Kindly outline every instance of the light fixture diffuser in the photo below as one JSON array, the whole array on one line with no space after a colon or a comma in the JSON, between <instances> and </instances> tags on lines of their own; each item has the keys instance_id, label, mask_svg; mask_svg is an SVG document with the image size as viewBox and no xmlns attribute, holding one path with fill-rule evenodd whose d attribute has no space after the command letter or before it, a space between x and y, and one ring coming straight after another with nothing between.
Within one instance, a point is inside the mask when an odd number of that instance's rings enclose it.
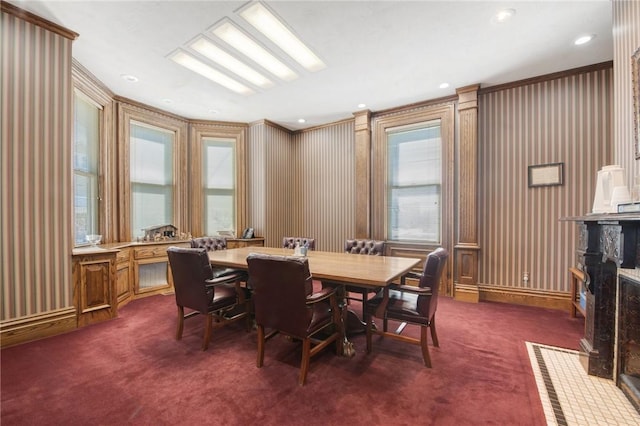
<instances>
[{"instance_id":1,"label":"light fixture diffuser","mask_svg":"<svg viewBox=\"0 0 640 426\"><path fill-rule=\"evenodd\" d=\"M210 30L212 33L266 69L270 72L283 80L288 81L296 79L298 75L283 63L276 58L229 21L226 21Z\"/></svg>"},{"instance_id":2,"label":"light fixture diffuser","mask_svg":"<svg viewBox=\"0 0 640 426\"><path fill-rule=\"evenodd\" d=\"M290 56L306 69L312 72L318 71L326 67L323 61L292 32L288 29L286 25L270 12L268 8L261 3L256 2L241 11L240 15L259 31L263 34Z\"/></svg>"},{"instance_id":3,"label":"light fixture diffuser","mask_svg":"<svg viewBox=\"0 0 640 426\"><path fill-rule=\"evenodd\" d=\"M228 89L240 94L247 95L254 93L251 89L211 67L207 65L190 55L182 51L178 50L170 56L170 59L179 64L227 88Z\"/></svg>"},{"instance_id":4,"label":"light fixture diffuser","mask_svg":"<svg viewBox=\"0 0 640 426\"><path fill-rule=\"evenodd\" d=\"M190 48L196 51L216 63L226 68L235 74L256 85L262 88L269 88L273 86L273 82L223 50L203 37L200 37L190 44Z\"/></svg>"}]
</instances>

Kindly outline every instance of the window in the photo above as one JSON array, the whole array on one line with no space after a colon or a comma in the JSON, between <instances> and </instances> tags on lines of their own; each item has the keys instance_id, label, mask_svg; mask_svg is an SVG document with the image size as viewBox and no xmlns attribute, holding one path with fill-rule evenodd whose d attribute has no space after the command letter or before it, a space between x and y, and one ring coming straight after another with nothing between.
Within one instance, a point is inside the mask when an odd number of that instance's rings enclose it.
<instances>
[{"instance_id":1,"label":"window","mask_svg":"<svg viewBox=\"0 0 640 426\"><path fill-rule=\"evenodd\" d=\"M74 209L74 235L76 245L86 243L86 234L100 234L98 217L99 207L99 154L100 132L100 119L101 109L77 91L74 96L74 138L73 161Z\"/></svg>"},{"instance_id":2,"label":"window","mask_svg":"<svg viewBox=\"0 0 640 426\"><path fill-rule=\"evenodd\" d=\"M387 200L388 239L394 241L441 243L442 149L440 119L428 122L408 127L392 128L387 130L388 169Z\"/></svg>"},{"instance_id":3,"label":"window","mask_svg":"<svg viewBox=\"0 0 640 426\"><path fill-rule=\"evenodd\" d=\"M130 125L130 172L131 194L131 222L132 236L142 236L144 228L157 225L172 224L173 216L173 148L175 133L173 132L132 121Z\"/></svg>"},{"instance_id":4,"label":"window","mask_svg":"<svg viewBox=\"0 0 640 426\"><path fill-rule=\"evenodd\" d=\"M225 139L203 138L203 168L204 226L205 235L216 235L219 230L235 230L235 178L236 174L235 167L235 139Z\"/></svg>"}]
</instances>

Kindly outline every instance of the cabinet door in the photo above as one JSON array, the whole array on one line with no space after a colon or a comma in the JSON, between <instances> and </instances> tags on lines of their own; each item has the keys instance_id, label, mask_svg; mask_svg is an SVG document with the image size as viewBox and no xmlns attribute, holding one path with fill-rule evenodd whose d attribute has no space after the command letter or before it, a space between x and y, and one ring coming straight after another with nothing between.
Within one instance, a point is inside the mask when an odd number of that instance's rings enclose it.
<instances>
[{"instance_id":1,"label":"cabinet door","mask_svg":"<svg viewBox=\"0 0 640 426\"><path fill-rule=\"evenodd\" d=\"M171 288L170 272L169 268L168 257L163 258L143 259L134 261L134 272L135 276L134 281L136 284L135 293L138 294L151 292L155 292L158 290L165 290Z\"/></svg>"},{"instance_id":2,"label":"cabinet door","mask_svg":"<svg viewBox=\"0 0 640 426\"><path fill-rule=\"evenodd\" d=\"M74 266L74 280L76 287L74 293L74 301L76 306L78 318L78 326L82 326L112 318L116 316L115 297L114 285L115 281L115 253L113 256L103 257L93 257L89 256L76 260Z\"/></svg>"}]
</instances>

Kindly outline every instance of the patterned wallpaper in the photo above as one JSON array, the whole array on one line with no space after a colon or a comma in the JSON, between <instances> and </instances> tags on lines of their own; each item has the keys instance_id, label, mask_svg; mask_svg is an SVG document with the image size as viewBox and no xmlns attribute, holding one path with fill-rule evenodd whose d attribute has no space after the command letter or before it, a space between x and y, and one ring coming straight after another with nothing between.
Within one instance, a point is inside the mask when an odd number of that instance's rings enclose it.
<instances>
[{"instance_id":1,"label":"patterned wallpaper","mask_svg":"<svg viewBox=\"0 0 640 426\"><path fill-rule=\"evenodd\" d=\"M612 4L613 10L614 65L614 89L615 95L614 112L616 119L614 125L614 142L615 149L614 160L615 164L620 164L626 171L628 186L634 186L634 176L640 176L640 160L635 160L633 124L633 110L631 57L640 46L640 1L629 1L613 0Z\"/></svg>"},{"instance_id":2,"label":"patterned wallpaper","mask_svg":"<svg viewBox=\"0 0 640 426\"><path fill-rule=\"evenodd\" d=\"M612 157L613 123L613 74L611 67L547 81L495 91L487 91L479 96L479 224L480 265L479 285L510 287L549 291L568 291L568 268L574 264L575 226L573 222L559 221L564 217L581 215L591 211L597 171L603 165L610 164ZM564 165L564 185L558 186L528 188L528 166L558 162ZM522 279L525 271L529 276L528 283Z\"/></svg>"},{"instance_id":3,"label":"patterned wallpaper","mask_svg":"<svg viewBox=\"0 0 640 426\"><path fill-rule=\"evenodd\" d=\"M71 266L72 234L72 209L71 123L72 109L71 54L71 39L5 12L3 7L0 26L1 36L2 102L0 166L1 241L0 270L0 319L16 318L72 306Z\"/></svg>"}]
</instances>

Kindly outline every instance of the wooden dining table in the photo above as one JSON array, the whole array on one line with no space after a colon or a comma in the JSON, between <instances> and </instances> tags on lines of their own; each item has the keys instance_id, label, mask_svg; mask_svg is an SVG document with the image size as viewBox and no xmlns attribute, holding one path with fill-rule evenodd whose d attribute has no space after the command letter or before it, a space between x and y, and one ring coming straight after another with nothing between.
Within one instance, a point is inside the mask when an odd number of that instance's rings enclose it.
<instances>
[{"instance_id":1,"label":"wooden dining table","mask_svg":"<svg viewBox=\"0 0 640 426\"><path fill-rule=\"evenodd\" d=\"M423 261L419 258L357 255L345 253L314 251L308 251L306 258L308 259L310 271L314 280L329 281L335 284L343 284L339 297L344 298L344 285L357 286L365 288L376 289L384 288L408 272ZM243 269L247 270L247 256L252 253L285 256L293 256L294 252L292 249L265 247L239 247L241 248L212 251L208 253L211 266ZM351 356L355 353L352 344L347 340L346 333L343 333L344 337L343 351L345 355ZM343 324L347 323L346 318L348 310L343 307Z\"/></svg>"}]
</instances>

